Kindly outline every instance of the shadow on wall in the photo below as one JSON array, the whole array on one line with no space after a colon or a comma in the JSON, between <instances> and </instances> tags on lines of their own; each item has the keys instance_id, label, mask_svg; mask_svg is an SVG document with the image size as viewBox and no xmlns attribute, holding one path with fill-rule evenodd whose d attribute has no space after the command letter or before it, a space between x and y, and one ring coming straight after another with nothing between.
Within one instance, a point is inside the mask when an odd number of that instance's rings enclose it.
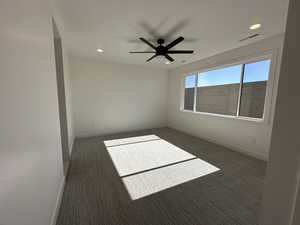
<instances>
[{"instance_id":1,"label":"shadow on wall","mask_svg":"<svg viewBox=\"0 0 300 225\"><path fill-rule=\"evenodd\" d=\"M66 100L64 74L63 58L63 54L62 41L57 27L53 18L52 20L54 39L54 44L55 60L56 68L57 88L57 92L59 107L60 130L62 150L63 163L65 174L67 173L68 162L70 157L69 154L69 141L68 128L67 115Z\"/></svg>"},{"instance_id":2,"label":"shadow on wall","mask_svg":"<svg viewBox=\"0 0 300 225\"><path fill-rule=\"evenodd\" d=\"M143 136L103 141L117 171L125 186L132 200L136 200L158 192L195 179L215 172L220 170L220 169L210 164L155 135L147 135Z\"/></svg>"}]
</instances>

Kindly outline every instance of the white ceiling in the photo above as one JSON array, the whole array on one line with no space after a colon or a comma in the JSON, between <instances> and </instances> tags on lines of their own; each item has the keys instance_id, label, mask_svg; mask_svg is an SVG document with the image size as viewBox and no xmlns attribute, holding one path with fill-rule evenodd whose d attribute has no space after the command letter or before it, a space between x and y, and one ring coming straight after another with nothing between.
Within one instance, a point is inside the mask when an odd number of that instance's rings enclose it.
<instances>
[{"instance_id":1,"label":"white ceiling","mask_svg":"<svg viewBox=\"0 0 300 225\"><path fill-rule=\"evenodd\" d=\"M71 54L87 57L95 57L109 61L168 68L182 65L184 60L188 63L234 48L244 45L284 32L288 4L288 0L159 0L150 1L142 0L60 0L57 4L63 19L65 29L65 43ZM177 45L176 49L192 49L196 52L192 55L174 55L175 61L172 65L164 65L165 59L156 59L148 63L144 62L152 54L129 54L128 52L134 50L146 50L147 46L138 40L139 36L148 39L154 39L155 34L164 37L168 32L172 33L169 42L181 35L188 40ZM259 37L239 43L240 39L258 32L262 34ZM249 25L262 22L262 28L256 31L249 31ZM96 52L96 48L101 48L105 51L100 54Z\"/></svg>"}]
</instances>

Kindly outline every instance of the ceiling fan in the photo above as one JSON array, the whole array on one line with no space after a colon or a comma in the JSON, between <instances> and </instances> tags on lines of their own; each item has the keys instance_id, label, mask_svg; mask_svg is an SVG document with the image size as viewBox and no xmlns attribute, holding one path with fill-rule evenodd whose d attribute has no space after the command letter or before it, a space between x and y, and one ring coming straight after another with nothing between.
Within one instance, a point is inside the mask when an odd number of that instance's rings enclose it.
<instances>
[{"instance_id":1,"label":"ceiling fan","mask_svg":"<svg viewBox=\"0 0 300 225\"><path fill-rule=\"evenodd\" d=\"M171 62L175 61L174 60L170 55L171 54L191 54L195 51L191 50L169 50L173 47L184 40L184 38L183 37L179 37L170 43L166 45L162 45L165 43L165 40L161 38L160 38L157 40L158 46L153 45L152 43L148 41L144 38L138 38L142 41L148 45L154 50L152 51L132 51L128 53L153 53L155 54L146 61L148 62L158 56L163 56Z\"/></svg>"}]
</instances>

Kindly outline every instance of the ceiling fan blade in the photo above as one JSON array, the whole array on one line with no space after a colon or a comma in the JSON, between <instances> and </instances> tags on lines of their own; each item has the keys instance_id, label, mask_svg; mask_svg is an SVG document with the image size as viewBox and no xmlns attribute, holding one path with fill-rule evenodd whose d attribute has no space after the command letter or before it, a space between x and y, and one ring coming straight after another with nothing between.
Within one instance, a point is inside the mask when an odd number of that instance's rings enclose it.
<instances>
[{"instance_id":1,"label":"ceiling fan blade","mask_svg":"<svg viewBox=\"0 0 300 225\"><path fill-rule=\"evenodd\" d=\"M151 43L145 39L144 38L140 38L141 42L142 41L154 49L156 49L156 47Z\"/></svg>"},{"instance_id":2,"label":"ceiling fan blade","mask_svg":"<svg viewBox=\"0 0 300 225\"><path fill-rule=\"evenodd\" d=\"M158 55L153 55L153 56L146 60L146 62L149 62L150 61Z\"/></svg>"},{"instance_id":3,"label":"ceiling fan blade","mask_svg":"<svg viewBox=\"0 0 300 225\"><path fill-rule=\"evenodd\" d=\"M165 46L168 50L169 49L173 47L185 39L182 37L180 37L176 39L172 42Z\"/></svg>"},{"instance_id":4,"label":"ceiling fan blade","mask_svg":"<svg viewBox=\"0 0 300 225\"><path fill-rule=\"evenodd\" d=\"M132 52L128 52L131 53L157 53L153 51L130 51Z\"/></svg>"},{"instance_id":5,"label":"ceiling fan blade","mask_svg":"<svg viewBox=\"0 0 300 225\"><path fill-rule=\"evenodd\" d=\"M195 52L192 50L171 50L166 53L171 54L191 54Z\"/></svg>"},{"instance_id":6,"label":"ceiling fan blade","mask_svg":"<svg viewBox=\"0 0 300 225\"><path fill-rule=\"evenodd\" d=\"M166 54L165 56L169 61L173 62L175 60L173 58Z\"/></svg>"}]
</instances>

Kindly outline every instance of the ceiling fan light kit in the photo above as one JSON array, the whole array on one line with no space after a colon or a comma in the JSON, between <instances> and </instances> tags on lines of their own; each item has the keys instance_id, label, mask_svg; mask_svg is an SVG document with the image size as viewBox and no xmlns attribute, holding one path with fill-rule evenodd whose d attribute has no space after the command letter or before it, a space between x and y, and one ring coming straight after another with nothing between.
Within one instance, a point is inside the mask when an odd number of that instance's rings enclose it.
<instances>
[{"instance_id":1,"label":"ceiling fan light kit","mask_svg":"<svg viewBox=\"0 0 300 225\"><path fill-rule=\"evenodd\" d=\"M157 40L158 46L153 45L152 43L141 37L140 40L145 43L153 49L153 51L133 51L128 53L154 53L154 55L148 59L147 58L147 62L151 61L153 59L158 56L163 56L171 62L175 61L174 60L170 55L171 54L191 54L195 51L191 50L171 50L173 47L183 41L185 39L182 37L180 37L176 39L170 43L166 45L164 45L165 41L164 39L160 38Z\"/></svg>"}]
</instances>

